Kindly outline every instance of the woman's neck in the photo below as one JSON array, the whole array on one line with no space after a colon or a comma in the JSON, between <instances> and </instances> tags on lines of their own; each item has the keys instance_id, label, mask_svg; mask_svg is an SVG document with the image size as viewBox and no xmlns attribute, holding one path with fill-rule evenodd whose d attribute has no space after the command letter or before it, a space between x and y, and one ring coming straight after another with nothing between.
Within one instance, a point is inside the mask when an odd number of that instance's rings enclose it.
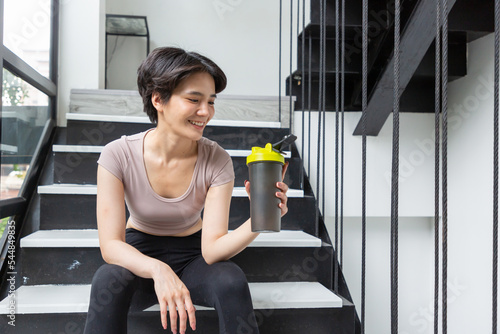
<instances>
[{"instance_id":1,"label":"woman's neck","mask_svg":"<svg viewBox=\"0 0 500 334\"><path fill-rule=\"evenodd\" d=\"M147 134L147 144L154 154L166 161L170 160L187 158L197 154L197 142L189 139L171 135L167 132L157 127Z\"/></svg>"}]
</instances>

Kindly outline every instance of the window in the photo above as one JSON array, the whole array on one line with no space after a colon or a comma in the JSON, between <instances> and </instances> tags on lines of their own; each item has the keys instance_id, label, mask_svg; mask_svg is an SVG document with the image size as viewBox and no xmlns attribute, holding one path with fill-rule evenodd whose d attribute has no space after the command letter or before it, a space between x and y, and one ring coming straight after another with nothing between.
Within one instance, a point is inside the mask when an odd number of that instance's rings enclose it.
<instances>
[{"instance_id":1,"label":"window","mask_svg":"<svg viewBox=\"0 0 500 334\"><path fill-rule=\"evenodd\" d=\"M0 77L2 84L2 92L0 126L0 240L0 277L5 270L5 260L7 253L6 233L9 222L17 222L12 240L17 240L17 235L21 230L29 202L36 191L36 185L50 145L50 139L55 128L55 103L57 96L57 88L55 80L57 76L57 54L58 12L59 0L0 0L0 8L3 8L3 33L0 33L0 56L3 65Z\"/></svg>"},{"instance_id":2,"label":"window","mask_svg":"<svg viewBox=\"0 0 500 334\"><path fill-rule=\"evenodd\" d=\"M51 19L51 0L4 0L4 33L3 35L4 45L20 58L42 75L49 78L50 57Z\"/></svg>"}]
</instances>

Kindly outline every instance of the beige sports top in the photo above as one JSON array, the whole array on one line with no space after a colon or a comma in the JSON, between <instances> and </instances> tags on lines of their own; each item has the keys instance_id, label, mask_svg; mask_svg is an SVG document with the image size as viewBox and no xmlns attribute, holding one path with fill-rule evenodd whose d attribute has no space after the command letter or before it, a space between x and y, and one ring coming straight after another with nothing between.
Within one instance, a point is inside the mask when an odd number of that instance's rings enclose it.
<instances>
[{"instance_id":1,"label":"beige sports top","mask_svg":"<svg viewBox=\"0 0 500 334\"><path fill-rule=\"evenodd\" d=\"M157 194L149 183L143 157L143 143L147 131L130 136L124 136L106 145L103 150L98 161L100 165L117 177L124 184L125 199L133 226L146 233L157 235L174 235L187 230L199 221L204 205L207 192L210 187L221 185L234 180L234 172L231 158L226 151L215 142L203 137L198 142L198 155L191 182L186 192L178 198L166 198Z\"/></svg>"}]
</instances>

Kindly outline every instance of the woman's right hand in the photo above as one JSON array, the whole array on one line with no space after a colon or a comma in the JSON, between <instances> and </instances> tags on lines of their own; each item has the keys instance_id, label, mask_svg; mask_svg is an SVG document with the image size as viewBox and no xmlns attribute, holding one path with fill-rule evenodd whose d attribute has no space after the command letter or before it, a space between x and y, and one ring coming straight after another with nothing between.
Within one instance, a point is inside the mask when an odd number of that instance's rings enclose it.
<instances>
[{"instance_id":1,"label":"woman's right hand","mask_svg":"<svg viewBox=\"0 0 500 334\"><path fill-rule=\"evenodd\" d=\"M153 274L154 286L160 307L161 315L162 328L167 329L167 306L170 314L170 322L172 333L176 334L178 326L179 324L179 333L184 334L186 330L186 323L189 318L190 327L193 331L196 329L195 308L191 300L190 294L187 288L171 268L167 265L159 261L158 266ZM177 323L177 317L179 321Z\"/></svg>"}]
</instances>

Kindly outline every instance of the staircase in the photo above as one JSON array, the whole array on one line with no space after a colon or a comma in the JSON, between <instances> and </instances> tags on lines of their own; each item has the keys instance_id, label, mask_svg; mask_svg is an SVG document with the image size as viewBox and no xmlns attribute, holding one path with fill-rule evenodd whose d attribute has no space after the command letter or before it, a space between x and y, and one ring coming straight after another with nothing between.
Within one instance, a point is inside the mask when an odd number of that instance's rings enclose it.
<instances>
[{"instance_id":1,"label":"staircase","mask_svg":"<svg viewBox=\"0 0 500 334\"><path fill-rule=\"evenodd\" d=\"M435 49L435 0L400 0L401 6L400 86L401 90L400 112L434 113ZM367 135L377 135L392 111L393 99L394 1L380 0L369 0L368 5L368 84ZM449 0L448 71L448 81L467 76L467 43L484 36L494 31L493 1ZM318 110L320 66L320 0L311 0L310 13L310 21L299 35L297 41L297 68L291 75L286 81L288 92L297 97L295 110ZM361 111L362 65L362 0L345 1L345 67L344 72L345 82L345 111ZM337 70L335 57L336 35L335 0L326 0L326 60L325 107L326 111L335 111L335 86ZM360 135L361 131L359 123L354 134ZM303 87L306 92L302 98ZM304 71L301 69L304 60Z\"/></svg>"},{"instance_id":2,"label":"staircase","mask_svg":"<svg viewBox=\"0 0 500 334\"><path fill-rule=\"evenodd\" d=\"M140 98L137 93L123 91L73 90L71 101L71 112L67 114L67 128L58 128L38 186L38 192L31 204L17 256L17 289L15 293L15 327L9 326L9 297L0 302L0 333L82 333L89 301L90 284L95 270L104 263L100 254L96 226L95 206L97 159L104 145L122 135L137 133L152 127L140 106ZM261 234L246 250L232 258L247 275L261 333L329 333L354 334L357 321L356 312L343 277L339 273L339 290L337 294L332 292L333 280L334 250L321 218L316 222L316 201L307 179L303 179L302 162L294 145L286 155L290 164L285 181L289 184L289 212L282 220L282 233ZM248 175L245 161L251 147L277 141L289 132L288 110L284 111L280 123L276 107L278 98L222 96L218 98L216 115L205 131L204 136L216 141L232 156L236 177L231 205L229 229L234 230L249 217L249 202L243 184ZM129 320L129 333L162 333L158 305L144 310L132 311ZM197 333L218 333L218 324L215 310L197 305ZM248 333L248 325L243 320L240 333ZM260 110L267 111L257 118L254 113Z\"/></svg>"}]
</instances>

